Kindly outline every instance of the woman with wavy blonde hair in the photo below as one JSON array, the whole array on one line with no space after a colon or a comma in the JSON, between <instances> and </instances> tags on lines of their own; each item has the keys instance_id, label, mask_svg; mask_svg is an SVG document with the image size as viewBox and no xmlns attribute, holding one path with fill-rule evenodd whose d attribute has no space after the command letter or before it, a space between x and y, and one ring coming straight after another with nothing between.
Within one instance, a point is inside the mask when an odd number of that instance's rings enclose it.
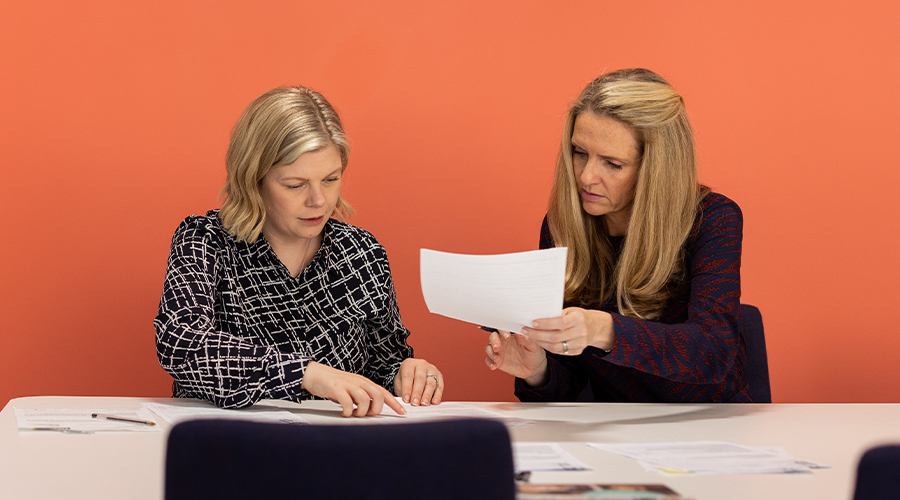
<instances>
[{"instance_id":1,"label":"woman with wavy blonde hair","mask_svg":"<svg viewBox=\"0 0 900 500\"><path fill-rule=\"evenodd\" d=\"M595 401L751 402L744 373L744 349L739 318L742 215L737 204L699 184L693 133L681 95L662 77L646 69L625 69L606 74L589 83L567 113L547 214L541 232L541 247L568 247L563 316L538 320L519 335L492 333L486 350L488 367L516 375L516 395L523 401L573 401L589 383Z\"/></svg>"},{"instance_id":2,"label":"woman with wavy blonde hair","mask_svg":"<svg viewBox=\"0 0 900 500\"><path fill-rule=\"evenodd\" d=\"M163 368L174 378L173 396L201 398L227 408L246 407L264 398L299 401L313 397L328 398L342 405L345 417L379 414L385 404L405 414L394 394L415 406L440 403L444 386L439 369L422 359L415 359L406 340L410 333L401 322L386 251L370 233L343 222L353 211L341 196L341 181L348 162L349 148L338 114L320 93L304 87L285 87L266 92L251 103L235 125L226 157L227 178L222 209L184 219L173 239L159 312L154 322L158 358Z\"/></svg>"}]
</instances>

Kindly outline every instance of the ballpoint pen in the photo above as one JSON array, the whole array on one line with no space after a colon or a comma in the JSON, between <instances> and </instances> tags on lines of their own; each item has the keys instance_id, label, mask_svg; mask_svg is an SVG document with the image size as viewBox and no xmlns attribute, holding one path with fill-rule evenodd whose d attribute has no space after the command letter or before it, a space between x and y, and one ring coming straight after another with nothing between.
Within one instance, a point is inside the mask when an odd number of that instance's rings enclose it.
<instances>
[{"instance_id":1,"label":"ballpoint pen","mask_svg":"<svg viewBox=\"0 0 900 500\"><path fill-rule=\"evenodd\" d=\"M499 333L498 329L489 327L481 326L477 327L484 331L491 333ZM515 332L510 332L511 335L517 335L517 333Z\"/></svg>"},{"instance_id":2,"label":"ballpoint pen","mask_svg":"<svg viewBox=\"0 0 900 500\"><path fill-rule=\"evenodd\" d=\"M123 417L94 413L92 413L92 418L104 419L114 421L119 421L152 426L156 425L156 423L151 421L142 420Z\"/></svg>"},{"instance_id":3,"label":"ballpoint pen","mask_svg":"<svg viewBox=\"0 0 900 500\"><path fill-rule=\"evenodd\" d=\"M93 434L93 431L74 430L70 428L66 427L38 427L32 428L26 430L39 431L50 431L63 433L68 434Z\"/></svg>"}]
</instances>

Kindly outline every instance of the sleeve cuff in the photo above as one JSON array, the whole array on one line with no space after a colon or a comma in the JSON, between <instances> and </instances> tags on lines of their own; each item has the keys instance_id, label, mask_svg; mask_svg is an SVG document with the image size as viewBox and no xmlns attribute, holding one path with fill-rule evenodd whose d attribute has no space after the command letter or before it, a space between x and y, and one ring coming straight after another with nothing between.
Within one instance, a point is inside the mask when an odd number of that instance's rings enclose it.
<instances>
[{"instance_id":1,"label":"sleeve cuff","mask_svg":"<svg viewBox=\"0 0 900 500\"><path fill-rule=\"evenodd\" d=\"M293 401L298 403L302 401L301 387L306 368L311 360L309 357L292 354L277 352L274 357L273 362L266 368L265 394L267 398Z\"/></svg>"},{"instance_id":2,"label":"sleeve cuff","mask_svg":"<svg viewBox=\"0 0 900 500\"><path fill-rule=\"evenodd\" d=\"M541 402L550 400L554 400L553 395L558 393L560 384L558 373L558 361L551 356L547 356L547 363L548 377L547 381L544 385L537 387L531 387L522 379L517 377L515 380L515 395L523 402Z\"/></svg>"}]
</instances>

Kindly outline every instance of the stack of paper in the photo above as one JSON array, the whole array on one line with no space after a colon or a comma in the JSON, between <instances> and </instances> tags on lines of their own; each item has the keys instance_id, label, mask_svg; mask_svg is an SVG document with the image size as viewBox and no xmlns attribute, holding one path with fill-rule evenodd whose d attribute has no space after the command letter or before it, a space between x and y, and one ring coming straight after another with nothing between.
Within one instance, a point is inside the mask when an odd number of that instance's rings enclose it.
<instances>
[{"instance_id":1,"label":"stack of paper","mask_svg":"<svg viewBox=\"0 0 900 500\"><path fill-rule=\"evenodd\" d=\"M715 441L698 441L694 442L615 444L588 443L592 447L637 460L648 470L672 474L708 474L719 473L752 474L806 473L818 468L828 468L828 466L801 460L794 458L783 449L776 447L754 447Z\"/></svg>"}]
</instances>

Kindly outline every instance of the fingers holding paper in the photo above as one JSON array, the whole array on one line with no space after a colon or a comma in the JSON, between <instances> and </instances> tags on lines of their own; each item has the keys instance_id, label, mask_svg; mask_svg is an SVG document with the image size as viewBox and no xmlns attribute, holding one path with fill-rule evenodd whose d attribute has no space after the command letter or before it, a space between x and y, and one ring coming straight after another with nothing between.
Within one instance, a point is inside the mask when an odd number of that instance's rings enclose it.
<instances>
[{"instance_id":1,"label":"fingers holding paper","mask_svg":"<svg viewBox=\"0 0 900 500\"><path fill-rule=\"evenodd\" d=\"M521 335L512 335L507 331L501 330L490 334L485 351L487 355L486 363L491 370L500 370L522 379L530 386L538 386L545 383L547 372L547 363L546 354L543 348L527 336Z\"/></svg>"},{"instance_id":2,"label":"fingers holding paper","mask_svg":"<svg viewBox=\"0 0 900 500\"><path fill-rule=\"evenodd\" d=\"M556 318L547 318L535 320L532 328L526 327L522 332L546 350L557 354L574 356L582 353L589 345L608 351L612 349L615 338L612 317L608 312L571 307L563 310L562 315Z\"/></svg>"},{"instance_id":3,"label":"fingers holding paper","mask_svg":"<svg viewBox=\"0 0 900 500\"><path fill-rule=\"evenodd\" d=\"M444 382L441 372L432 364L423 359L407 358L401 364L395 380L394 390L396 395L402 397L403 401L414 406L427 406L431 404L440 404L444 387Z\"/></svg>"}]
</instances>

